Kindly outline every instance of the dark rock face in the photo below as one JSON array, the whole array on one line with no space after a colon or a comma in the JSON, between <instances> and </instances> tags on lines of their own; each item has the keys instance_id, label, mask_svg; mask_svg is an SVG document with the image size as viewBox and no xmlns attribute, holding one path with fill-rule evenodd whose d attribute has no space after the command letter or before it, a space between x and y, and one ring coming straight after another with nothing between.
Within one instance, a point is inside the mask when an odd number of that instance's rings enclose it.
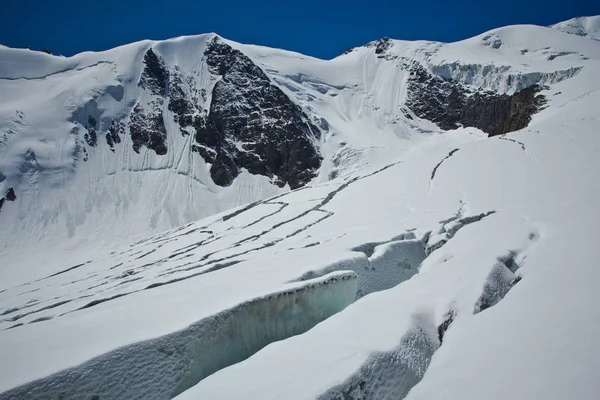
<instances>
[{"instance_id":1,"label":"dark rock face","mask_svg":"<svg viewBox=\"0 0 600 400\"><path fill-rule=\"evenodd\" d=\"M135 105L130 117L130 124L129 129L133 144L133 150L138 154L143 145L153 150L159 155L163 155L167 153L166 139L167 135L162 111L163 99L166 95L169 78L169 73L163 60L150 48L146 53L144 59L145 66L140 78L138 85L143 88L149 90L155 97L146 108L139 103ZM115 143L115 137L113 134L110 139Z\"/></svg>"},{"instance_id":2,"label":"dark rock face","mask_svg":"<svg viewBox=\"0 0 600 400\"><path fill-rule=\"evenodd\" d=\"M204 54L211 73L222 76L214 87L208 116L190 118L179 116L179 123L192 125L196 132L195 139L198 145L194 148L207 162L212 163L211 176L215 183L222 186L227 185L239 174L240 168L246 168L250 173L278 177L277 183L282 186L288 183L293 189L304 185L313 177L321 162L321 157L315 143L321 133L300 108L295 104L276 86L272 84L264 72L242 53L215 38L209 45ZM188 110L188 105L172 100L173 107Z\"/></svg>"},{"instance_id":3,"label":"dark rock face","mask_svg":"<svg viewBox=\"0 0 600 400\"><path fill-rule=\"evenodd\" d=\"M124 134L124 128L123 123L119 122L120 123L115 123L115 121L112 121L111 125L106 135L106 140L112 151L114 152L114 145L120 143L121 143L121 139L120 135Z\"/></svg>"},{"instance_id":4,"label":"dark rock face","mask_svg":"<svg viewBox=\"0 0 600 400\"><path fill-rule=\"evenodd\" d=\"M531 120L531 116L541 109L546 102L546 100L543 95L537 93L543 89L538 85L533 85L510 96L510 110L508 116L501 125L497 126L493 132L490 132L490 136L503 134L521 129L527 126Z\"/></svg>"},{"instance_id":5,"label":"dark rock face","mask_svg":"<svg viewBox=\"0 0 600 400\"><path fill-rule=\"evenodd\" d=\"M540 110L545 103L545 98L537 93L542 89L539 85L534 85L512 95L500 94L488 91L478 91L474 92L469 88L456 82L447 80L430 74L421 65L411 67L411 77L408 84L408 98L406 104L413 113L419 117L436 123L441 129L448 130L464 126L477 127L491 136L498 135L521 129L527 126L533 114Z\"/></svg>"},{"instance_id":6,"label":"dark rock face","mask_svg":"<svg viewBox=\"0 0 600 400\"><path fill-rule=\"evenodd\" d=\"M94 147L97 145L97 138L96 127L97 121L91 116L88 117L88 122L87 127L88 131L84 136L85 141L87 142L89 146Z\"/></svg>"},{"instance_id":7,"label":"dark rock face","mask_svg":"<svg viewBox=\"0 0 600 400\"><path fill-rule=\"evenodd\" d=\"M97 134L95 129L94 128L90 128L84 135L85 140L89 146L94 147L97 145Z\"/></svg>"},{"instance_id":8,"label":"dark rock face","mask_svg":"<svg viewBox=\"0 0 600 400\"><path fill-rule=\"evenodd\" d=\"M5 197L0 198L0 210L1 210L6 200L7 201L15 201L17 197L13 187L11 187L4 196Z\"/></svg>"},{"instance_id":9,"label":"dark rock face","mask_svg":"<svg viewBox=\"0 0 600 400\"><path fill-rule=\"evenodd\" d=\"M162 113L155 102L155 106L151 111L146 111L141 105L137 104L132 111L130 122L130 134L133 144L133 150L138 154L143 145L155 151L159 155L163 155L167 153L166 138L167 134Z\"/></svg>"},{"instance_id":10,"label":"dark rock face","mask_svg":"<svg viewBox=\"0 0 600 400\"><path fill-rule=\"evenodd\" d=\"M13 187L11 187L8 191L5 196L6 200L11 201L15 201L17 197Z\"/></svg>"},{"instance_id":11,"label":"dark rock face","mask_svg":"<svg viewBox=\"0 0 600 400\"><path fill-rule=\"evenodd\" d=\"M158 57L151 47L146 53L144 57L144 62L145 66L139 81L138 85L143 88L150 90L152 94L163 97L165 96L167 88L167 83L169 79L169 73L163 60L159 56Z\"/></svg>"},{"instance_id":12,"label":"dark rock face","mask_svg":"<svg viewBox=\"0 0 600 400\"><path fill-rule=\"evenodd\" d=\"M378 58L382 58L390 61L398 58L398 55L388 51L393 47L393 41L389 37L385 37L369 43L363 47L371 48L375 47L375 53Z\"/></svg>"},{"instance_id":13,"label":"dark rock face","mask_svg":"<svg viewBox=\"0 0 600 400\"><path fill-rule=\"evenodd\" d=\"M189 80L184 83L184 78L176 65L169 84L169 91L168 95L169 99L168 110L174 113L174 121L179 124L182 135L190 135L186 128L194 125L194 122L198 117L197 113L201 111L199 107L200 103L194 80ZM185 83L189 88L192 94L187 94L184 88ZM201 99L206 100L205 92Z\"/></svg>"},{"instance_id":14,"label":"dark rock face","mask_svg":"<svg viewBox=\"0 0 600 400\"><path fill-rule=\"evenodd\" d=\"M387 37L383 37L385 38L380 39L375 42L375 48L376 46L375 53L377 54L381 54L388 50L392 45L391 39Z\"/></svg>"}]
</instances>

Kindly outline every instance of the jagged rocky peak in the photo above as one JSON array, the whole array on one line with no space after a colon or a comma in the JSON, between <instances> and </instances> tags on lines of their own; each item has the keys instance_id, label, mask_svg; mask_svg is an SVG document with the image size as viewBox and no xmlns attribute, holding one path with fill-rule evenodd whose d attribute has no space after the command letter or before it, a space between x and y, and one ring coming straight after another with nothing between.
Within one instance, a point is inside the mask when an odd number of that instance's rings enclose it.
<instances>
[{"instance_id":1,"label":"jagged rocky peak","mask_svg":"<svg viewBox=\"0 0 600 400\"><path fill-rule=\"evenodd\" d=\"M231 183L243 167L251 173L269 176L280 186L288 184L292 187L298 187L307 183L315 174L321 163L321 158L317 144L320 133L300 107L285 95L281 89L274 85L263 71L241 52L233 48L218 37L214 37L207 45L203 58L211 74L218 78L212 89L210 104L207 104L208 94L205 88L198 90L195 79L182 73L178 66L168 67L162 58L151 47L144 56L144 68L137 85L151 94L150 100L138 101L131 112L129 129L134 151L139 152L144 145L162 156L168 152L166 140L167 134L163 112L165 101L182 135L193 135L195 140L192 149L211 165L211 178L218 185L225 186ZM118 142L119 125L113 125L105 137L111 147Z\"/></svg>"},{"instance_id":2,"label":"jagged rocky peak","mask_svg":"<svg viewBox=\"0 0 600 400\"><path fill-rule=\"evenodd\" d=\"M384 37L382 38L368 43L363 47L371 48L375 48L375 53L378 58L389 60L394 60L398 58L398 54L392 54L394 53L389 51L393 46L393 40L388 37Z\"/></svg>"},{"instance_id":3,"label":"jagged rocky peak","mask_svg":"<svg viewBox=\"0 0 600 400\"><path fill-rule=\"evenodd\" d=\"M381 54L385 52L390 49L393 45L392 40L388 37L383 37L383 38L370 42L365 45L365 47L370 48L374 47L375 49L375 53L377 54Z\"/></svg>"},{"instance_id":4,"label":"jagged rocky peak","mask_svg":"<svg viewBox=\"0 0 600 400\"><path fill-rule=\"evenodd\" d=\"M210 171L213 181L220 186L229 185L243 167L251 173L272 177L279 186L289 184L293 189L304 185L314 176L321 163L321 158L317 142L320 132L300 107L284 94L280 88L274 85L263 71L241 52L215 37L208 45L204 54L210 73L221 77L214 86L208 115L192 119L186 118L183 123L192 123L196 130L194 150L212 165Z\"/></svg>"},{"instance_id":5,"label":"jagged rocky peak","mask_svg":"<svg viewBox=\"0 0 600 400\"><path fill-rule=\"evenodd\" d=\"M138 102L133 109L130 118L130 124L129 129L133 145L133 151L139 153L142 146L152 149L159 155L163 155L167 153L167 148L166 141L167 135L162 108L167 91L167 87L169 79L169 72L163 59L150 48L146 53L144 57L144 63L145 65L139 80L138 86L149 91L153 95L151 100L144 104ZM115 141L113 135L112 140Z\"/></svg>"},{"instance_id":6,"label":"jagged rocky peak","mask_svg":"<svg viewBox=\"0 0 600 400\"><path fill-rule=\"evenodd\" d=\"M412 112L420 118L432 121L442 129L447 130L455 129L462 126L477 127L491 136L503 134L524 128L529 124L532 115L541 109L546 101L543 95L539 94L543 87L535 84L512 94L500 94L495 92L478 89L431 74L421 65L416 63L409 68L411 73L408 84L408 96L406 104Z\"/></svg>"},{"instance_id":7,"label":"jagged rocky peak","mask_svg":"<svg viewBox=\"0 0 600 400\"><path fill-rule=\"evenodd\" d=\"M186 136L190 134L190 127L194 127L198 125L199 121L199 117L198 113L204 112L202 105L206 103L207 97L206 90L202 89L198 92L194 79L183 75L178 66L175 66L173 71L170 76L169 87L169 100L168 107L169 111L173 112L174 121L179 124L182 135Z\"/></svg>"},{"instance_id":8,"label":"jagged rocky peak","mask_svg":"<svg viewBox=\"0 0 600 400\"><path fill-rule=\"evenodd\" d=\"M138 83L140 87L150 90L152 94L159 96L165 96L167 89L167 85L169 78L169 72L162 57L161 59L150 47L144 57L144 69Z\"/></svg>"}]
</instances>

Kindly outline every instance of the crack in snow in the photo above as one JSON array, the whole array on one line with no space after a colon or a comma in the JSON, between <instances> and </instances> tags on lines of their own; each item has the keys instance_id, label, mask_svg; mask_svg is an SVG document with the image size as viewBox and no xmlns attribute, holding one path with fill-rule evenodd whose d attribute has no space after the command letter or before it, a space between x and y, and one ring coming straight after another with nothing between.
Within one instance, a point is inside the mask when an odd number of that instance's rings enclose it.
<instances>
[{"instance_id":1,"label":"crack in snow","mask_svg":"<svg viewBox=\"0 0 600 400\"><path fill-rule=\"evenodd\" d=\"M459 150L457 147L456 149L454 149L436 165L432 171L430 180L433 180L439 167L440 167L443 162L449 158Z\"/></svg>"}]
</instances>

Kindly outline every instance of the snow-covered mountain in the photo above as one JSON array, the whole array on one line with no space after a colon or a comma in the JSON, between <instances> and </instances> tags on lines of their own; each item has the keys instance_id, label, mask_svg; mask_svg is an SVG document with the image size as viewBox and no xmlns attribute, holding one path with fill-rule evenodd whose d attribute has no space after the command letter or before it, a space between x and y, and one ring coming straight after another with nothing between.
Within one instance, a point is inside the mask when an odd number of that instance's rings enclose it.
<instances>
[{"instance_id":1,"label":"snow-covered mountain","mask_svg":"<svg viewBox=\"0 0 600 400\"><path fill-rule=\"evenodd\" d=\"M551 27L567 33L585 37L596 40L600 40L600 16L594 16L590 17L579 17L575 18L552 25Z\"/></svg>"},{"instance_id":2,"label":"snow-covered mountain","mask_svg":"<svg viewBox=\"0 0 600 400\"><path fill-rule=\"evenodd\" d=\"M596 398L600 343L600 314L594 304L594 287L600 276L592 249L600 216L599 158L600 44L595 16L544 27L526 25L503 27L457 43L409 42L383 38L327 61L283 50L239 44L212 34L131 44L101 53L84 53L68 58L0 46L0 398L281 399Z\"/></svg>"}]
</instances>

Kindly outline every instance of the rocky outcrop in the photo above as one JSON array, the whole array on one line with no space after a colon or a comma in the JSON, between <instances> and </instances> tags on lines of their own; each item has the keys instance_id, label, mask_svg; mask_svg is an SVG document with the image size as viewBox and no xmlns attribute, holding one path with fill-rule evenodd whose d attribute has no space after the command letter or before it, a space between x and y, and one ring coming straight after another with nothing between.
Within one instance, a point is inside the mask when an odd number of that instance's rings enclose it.
<instances>
[{"instance_id":1,"label":"rocky outcrop","mask_svg":"<svg viewBox=\"0 0 600 400\"><path fill-rule=\"evenodd\" d=\"M189 77L185 78L181 72L178 66L174 66L174 71L170 77L168 98L169 96L168 110L174 113L174 121L179 124L182 135L189 135L192 127L197 125L199 118L199 113L203 112L202 105L207 101L205 89L198 91L194 80Z\"/></svg>"},{"instance_id":2,"label":"rocky outcrop","mask_svg":"<svg viewBox=\"0 0 600 400\"><path fill-rule=\"evenodd\" d=\"M370 48L375 48L375 54L378 56L376 57L385 59L389 61L394 60L399 58L399 56L389 51L393 46L393 41L388 37L384 37L378 40L368 43L364 47Z\"/></svg>"},{"instance_id":3,"label":"rocky outcrop","mask_svg":"<svg viewBox=\"0 0 600 400\"><path fill-rule=\"evenodd\" d=\"M0 212L2 208L6 200L7 201L15 201L17 197L13 187L11 187L4 196L5 197L0 198Z\"/></svg>"},{"instance_id":4,"label":"rocky outcrop","mask_svg":"<svg viewBox=\"0 0 600 400\"><path fill-rule=\"evenodd\" d=\"M156 54L151 47L146 53L144 57L144 61L145 66L140 78L138 85L139 86L150 91L153 95L164 97L166 94L169 77L169 73L162 58L156 55Z\"/></svg>"},{"instance_id":5,"label":"rocky outcrop","mask_svg":"<svg viewBox=\"0 0 600 400\"><path fill-rule=\"evenodd\" d=\"M11 201L15 201L17 197L13 187L11 187L8 191L5 196L6 200Z\"/></svg>"},{"instance_id":6,"label":"rocky outcrop","mask_svg":"<svg viewBox=\"0 0 600 400\"><path fill-rule=\"evenodd\" d=\"M114 145L120 143L121 143L121 139L120 135L124 134L124 127L122 122L117 123L113 120L108 131L105 136L107 143L112 151L114 152Z\"/></svg>"},{"instance_id":7,"label":"rocky outcrop","mask_svg":"<svg viewBox=\"0 0 600 400\"><path fill-rule=\"evenodd\" d=\"M89 146L94 147L97 145L97 138L96 127L97 123L96 119L91 116L88 117L87 126L87 131L84 135L84 138L86 142L87 142Z\"/></svg>"},{"instance_id":8,"label":"rocky outcrop","mask_svg":"<svg viewBox=\"0 0 600 400\"><path fill-rule=\"evenodd\" d=\"M130 127L129 125L130 134L133 144L133 150L138 154L143 145L155 151L159 155L163 155L167 153L166 139L167 135L162 112L160 110L160 105L155 101L151 103L152 108L148 111L138 103L134 108L130 117Z\"/></svg>"},{"instance_id":9,"label":"rocky outcrop","mask_svg":"<svg viewBox=\"0 0 600 400\"><path fill-rule=\"evenodd\" d=\"M498 135L521 129L527 126L533 114L540 110L545 103L545 98L539 93L543 87L537 85L533 85L513 94L499 94L491 91L475 90L468 86L430 74L423 66L417 64L411 67L411 76L408 83L408 96L406 104L413 113L419 117L434 122L442 129L446 130L455 129L462 126L477 127L491 136Z\"/></svg>"},{"instance_id":10,"label":"rocky outcrop","mask_svg":"<svg viewBox=\"0 0 600 400\"><path fill-rule=\"evenodd\" d=\"M313 125L300 107L292 102L277 86L273 85L265 73L241 52L215 38L208 46L204 54L211 73L221 77L213 89L209 112L207 116L184 119L184 123L193 125L195 129L196 151L208 162L212 164L210 172L214 182L222 186L227 185L238 175L241 168L247 169L250 173L273 177L280 186L287 184L294 188L304 185L313 177L321 162L321 158L316 143L320 133L319 129ZM186 105L182 104L181 108L185 109Z\"/></svg>"},{"instance_id":11,"label":"rocky outcrop","mask_svg":"<svg viewBox=\"0 0 600 400\"><path fill-rule=\"evenodd\" d=\"M509 96L505 95L500 97L504 99L503 120L501 124L496 126L492 132L488 132L490 136L499 135L518 130L527 126L531 120L531 116L538 111L539 111L546 101L544 97L538 93L542 89L539 85L535 85Z\"/></svg>"},{"instance_id":12,"label":"rocky outcrop","mask_svg":"<svg viewBox=\"0 0 600 400\"><path fill-rule=\"evenodd\" d=\"M162 109L164 98L167 93L167 89L169 78L169 73L163 60L150 48L146 53L144 59L145 66L138 83L138 86L149 91L155 97L145 105L139 102L134 107L130 117L130 124L129 129L134 151L139 154L142 145L155 151L159 155L163 155L167 153L167 147L166 140L167 136ZM114 134L111 138L114 143L115 141Z\"/></svg>"}]
</instances>

